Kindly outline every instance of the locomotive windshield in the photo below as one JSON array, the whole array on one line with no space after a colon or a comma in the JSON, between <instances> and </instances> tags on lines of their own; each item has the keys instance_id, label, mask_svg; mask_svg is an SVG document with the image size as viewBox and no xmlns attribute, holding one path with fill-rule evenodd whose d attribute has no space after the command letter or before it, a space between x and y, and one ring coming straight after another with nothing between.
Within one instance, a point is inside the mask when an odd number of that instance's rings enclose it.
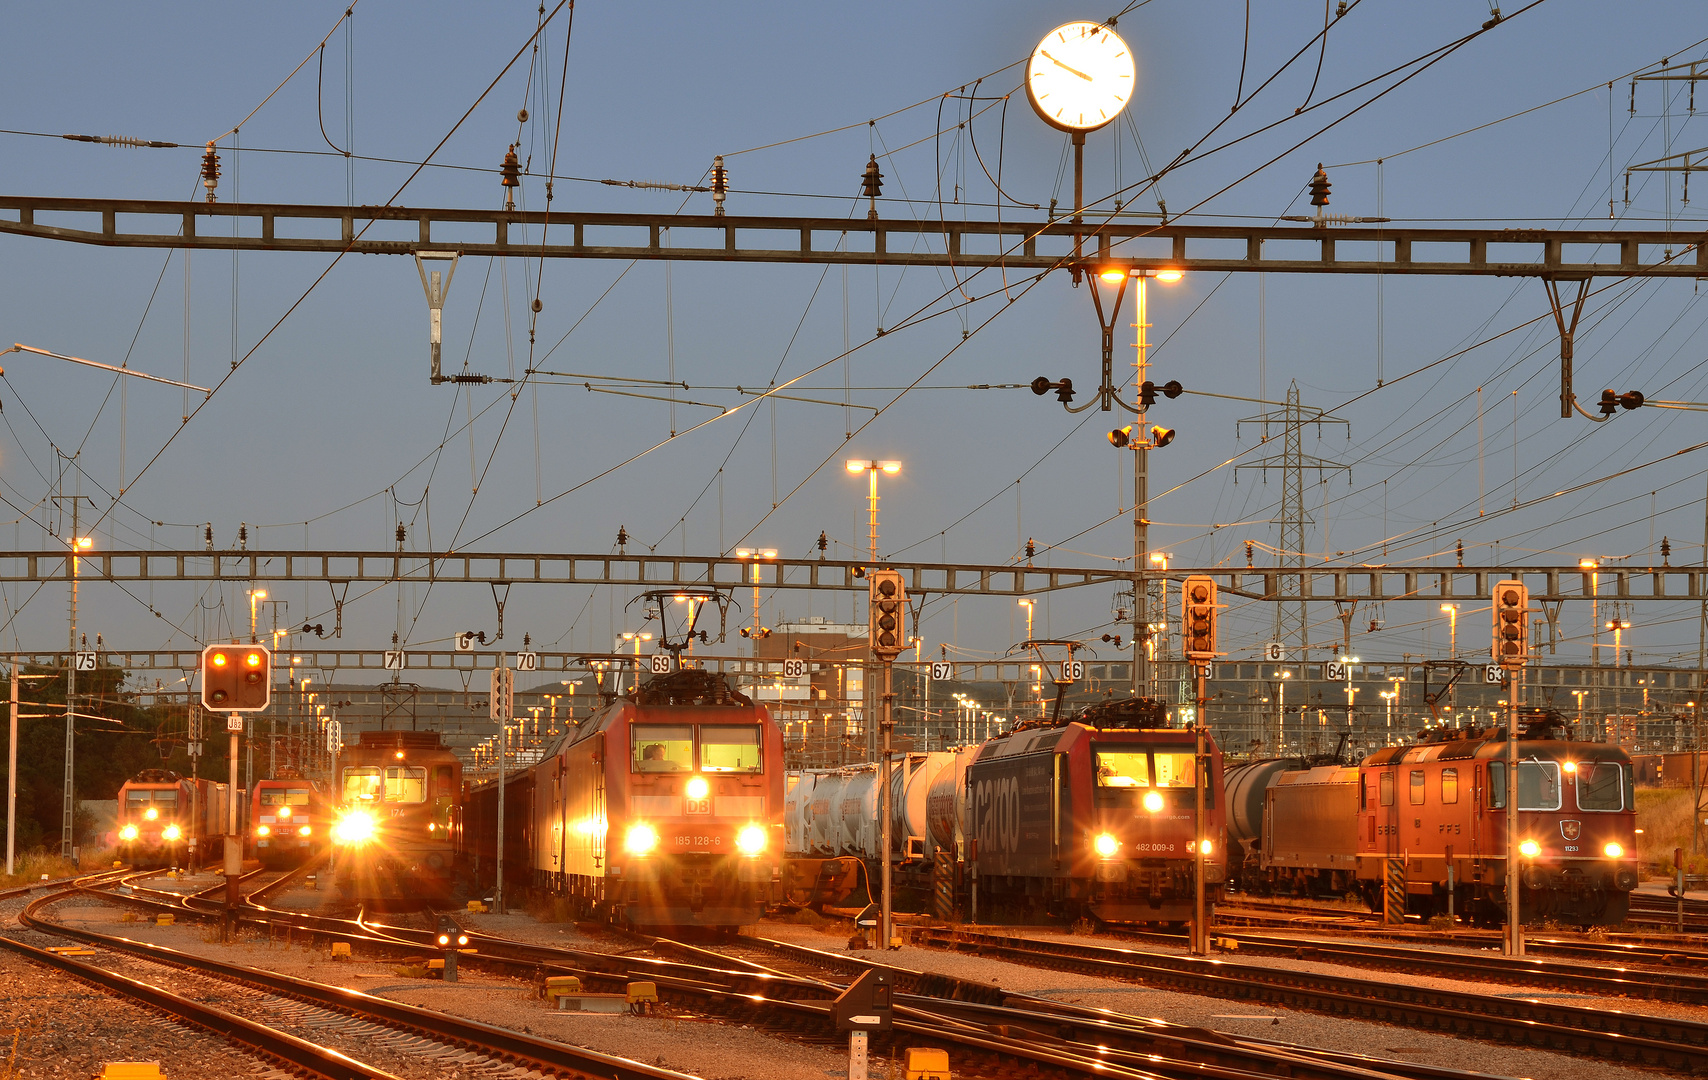
<instances>
[{"instance_id":1,"label":"locomotive windshield","mask_svg":"<svg viewBox=\"0 0 1708 1080\"><path fill-rule=\"evenodd\" d=\"M287 789L270 788L260 791L261 806L308 806L311 792L307 789Z\"/></svg>"},{"instance_id":2,"label":"locomotive windshield","mask_svg":"<svg viewBox=\"0 0 1708 1080\"><path fill-rule=\"evenodd\" d=\"M1195 754L1191 749L1146 751L1095 749L1098 785L1102 787L1192 787L1195 783L1193 763Z\"/></svg>"},{"instance_id":3,"label":"locomotive windshield","mask_svg":"<svg viewBox=\"0 0 1708 1080\"><path fill-rule=\"evenodd\" d=\"M344 791L346 801L386 802L391 803L418 803L426 801L426 769L418 767L396 766L355 766L344 769Z\"/></svg>"},{"instance_id":4,"label":"locomotive windshield","mask_svg":"<svg viewBox=\"0 0 1708 1080\"><path fill-rule=\"evenodd\" d=\"M689 725L637 725L631 725L632 771L644 773L684 771L693 769L693 728Z\"/></svg>"},{"instance_id":5,"label":"locomotive windshield","mask_svg":"<svg viewBox=\"0 0 1708 1080\"><path fill-rule=\"evenodd\" d=\"M1616 761L1586 762L1579 766L1577 773L1576 794L1578 809L1588 811L1616 811L1624 808L1623 779L1626 767Z\"/></svg>"},{"instance_id":6,"label":"locomotive windshield","mask_svg":"<svg viewBox=\"0 0 1708 1080\"><path fill-rule=\"evenodd\" d=\"M700 729L701 770L708 772L738 772L757 773L761 771L760 749L761 745L759 725L703 725Z\"/></svg>"},{"instance_id":7,"label":"locomotive windshield","mask_svg":"<svg viewBox=\"0 0 1708 1080\"><path fill-rule=\"evenodd\" d=\"M426 769L421 767L389 766L384 769L384 801L391 803L420 803L426 801Z\"/></svg>"},{"instance_id":8,"label":"locomotive windshield","mask_svg":"<svg viewBox=\"0 0 1708 1080\"><path fill-rule=\"evenodd\" d=\"M177 789L132 789L127 792L127 803L132 805L141 806L151 803L167 806L175 806L177 799Z\"/></svg>"},{"instance_id":9,"label":"locomotive windshield","mask_svg":"<svg viewBox=\"0 0 1708 1080\"><path fill-rule=\"evenodd\" d=\"M1519 810L1557 810L1561 808L1561 788L1559 763L1550 761L1521 761L1518 768ZM1490 807L1497 808L1505 806L1505 763L1497 761L1489 764L1490 794Z\"/></svg>"}]
</instances>

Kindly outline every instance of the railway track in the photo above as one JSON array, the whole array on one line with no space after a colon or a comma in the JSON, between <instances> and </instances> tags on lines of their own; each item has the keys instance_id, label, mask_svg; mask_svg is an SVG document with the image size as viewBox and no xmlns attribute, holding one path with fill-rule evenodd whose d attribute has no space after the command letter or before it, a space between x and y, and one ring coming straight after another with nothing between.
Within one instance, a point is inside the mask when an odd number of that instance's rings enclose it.
<instances>
[{"instance_id":1,"label":"railway track","mask_svg":"<svg viewBox=\"0 0 1708 1080\"><path fill-rule=\"evenodd\" d=\"M82 942L111 957L122 957L177 969L176 978L220 982L242 990L249 1012L264 1011L281 1023L340 1030L349 1040L380 1040L419 1056L481 1068L490 1075L525 1076L530 1068L559 1076L603 1080L692 1080L687 1075L348 989L225 962L156 945L51 922L40 914L46 906L81 891L69 890L34 900L19 917L28 930ZM92 960L63 957L2 936L0 945L265 1053L315 1076L391 1078L394 1074L307 1041L275 1027L144 983Z\"/></svg>"},{"instance_id":2,"label":"railway track","mask_svg":"<svg viewBox=\"0 0 1708 1080\"><path fill-rule=\"evenodd\" d=\"M1220 1034L1008 994L984 984L898 969L895 1029L874 1041L874 1052L921 1045L944 1047L954 1056L957 1075L1004 1077L1017 1070L1062 1075L1232 1080L1288 1075L1305 1080L1461 1080L1467 1073L1366 1058L1348 1063L1345 1055L1255 1040L1235 1040ZM596 952L535 944L469 931L478 953L459 962L543 981L547 975L575 974L591 989L618 989L636 978L656 983L662 1003L675 1010L740 1022L816 1042L841 1042L830 1015L831 1002L844 983L822 977L827 964L843 960L833 955L785 958L794 971L682 942L636 937L636 942L654 956ZM243 921L279 921L318 935L353 941L361 949L428 952L434 935L427 929L245 908ZM866 964L845 964L844 972L858 973ZM768 943L756 948L777 955Z\"/></svg>"},{"instance_id":3,"label":"railway track","mask_svg":"<svg viewBox=\"0 0 1708 1080\"><path fill-rule=\"evenodd\" d=\"M1257 1001L1571 1053L1618 1062L1642 1064L1681 1071L1708 1070L1708 1024L1530 1000L1412 987L1394 983L1274 969L1229 961L1142 953L1132 950L943 930L923 930L915 933L915 945L965 951L1027 964L1109 976L1216 997Z\"/></svg>"}]
</instances>

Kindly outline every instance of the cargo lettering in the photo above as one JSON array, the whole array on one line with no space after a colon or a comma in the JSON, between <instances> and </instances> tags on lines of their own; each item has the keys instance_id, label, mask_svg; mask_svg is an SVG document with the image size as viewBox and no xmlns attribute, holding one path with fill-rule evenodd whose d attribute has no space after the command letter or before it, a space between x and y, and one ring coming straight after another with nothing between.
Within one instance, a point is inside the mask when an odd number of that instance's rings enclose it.
<instances>
[{"instance_id":1,"label":"cargo lettering","mask_svg":"<svg viewBox=\"0 0 1708 1080\"><path fill-rule=\"evenodd\" d=\"M995 853L1014 854L1020 850L1020 786L1018 777L1008 776L976 781L973 787L973 819L976 824L976 834L985 850Z\"/></svg>"}]
</instances>

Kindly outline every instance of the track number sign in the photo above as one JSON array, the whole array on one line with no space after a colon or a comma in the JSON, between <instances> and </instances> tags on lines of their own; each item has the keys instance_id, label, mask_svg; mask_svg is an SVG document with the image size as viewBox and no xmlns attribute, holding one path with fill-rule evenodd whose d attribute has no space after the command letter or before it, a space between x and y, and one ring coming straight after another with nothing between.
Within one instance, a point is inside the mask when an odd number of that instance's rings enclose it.
<instances>
[{"instance_id":1,"label":"track number sign","mask_svg":"<svg viewBox=\"0 0 1708 1080\"><path fill-rule=\"evenodd\" d=\"M1334 661L1323 664L1323 677L1325 681L1336 682L1334 681L1345 682L1349 681L1349 666L1346 662Z\"/></svg>"},{"instance_id":2,"label":"track number sign","mask_svg":"<svg viewBox=\"0 0 1708 1080\"><path fill-rule=\"evenodd\" d=\"M406 652L399 650L389 650L384 652L384 668L388 670L403 670L406 666Z\"/></svg>"},{"instance_id":3,"label":"track number sign","mask_svg":"<svg viewBox=\"0 0 1708 1080\"><path fill-rule=\"evenodd\" d=\"M518 652L515 657L514 669L518 671L538 671L538 654L534 652Z\"/></svg>"},{"instance_id":4,"label":"track number sign","mask_svg":"<svg viewBox=\"0 0 1708 1080\"><path fill-rule=\"evenodd\" d=\"M1283 643L1273 641L1266 644L1264 650L1264 658L1271 663L1281 663L1286 658Z\"/></svg>"},{"instance_id":5,"label":"track number sign","mask_svg":"<svg viewBox=\"0 0 1708 1080\"><path fill-rule=\"evenodd\" d=\"M1504 670L1497 664L1490 664L1484 666L1484 683L1490 685L1501 685L1504 681Z\"/></svg>"},{"instance_id":6,"label":"track number sign","mask_svg":"<svg viewBox=\"0 0 1708 1080\"><path fill-rule=\"evenodd\" d=\"M1069 683L1079 681L1084 676L1084 662L1077 660L1068 660L1061 663L1061 681Z\"/></svg>"},{"instance_id":7,"label":"track number sign","mask_svg":"<svg viewBox=\"0 0 1708 1080\"><path fill-rule=\"evenodd\" d=\"M98 654L93 651L77 651L75 655L75 670L79 672L93 672L97 670Z\"/></svg>"},{"instance_id":8,"label":"track number sign","mask_svg":"<svg viewBox=\"0 0 1708 1080\"><path fill-rule=\"evenodd\" d=\"M668 674L671 669L670 656L659 652L651 657L651 665L650 669L653 674Z\"/></svg>"},{"instance_id":9,"label":"track number sign","mask_svg":"<svg viewBox=\"0 0 1708 1080\"><path fill-rule=\"evenodd\" d=\"M953 678L953 664L946 662L932 662L930 676L933 681L945 681Z\"/></svg>"},{"instance_id":10,"label":"track number sign","mask_svg":"<svg viewBox=\"0 0 1708 1080\"><path fill-rule=\"evenodd\" d=\"M805 661L797 658L784 659L782 666L782 673L785 678L799 678L805 674Z\"/></svg>"}]
</instances>

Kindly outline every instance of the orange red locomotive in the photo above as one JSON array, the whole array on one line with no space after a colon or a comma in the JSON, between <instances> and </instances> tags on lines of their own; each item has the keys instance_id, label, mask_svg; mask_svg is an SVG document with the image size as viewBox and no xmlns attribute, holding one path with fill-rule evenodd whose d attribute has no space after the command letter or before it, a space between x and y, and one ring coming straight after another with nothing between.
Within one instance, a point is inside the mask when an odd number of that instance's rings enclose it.
<instances>
[{"instance_id":1,"label":"orange red locomotive","mask_svg":"<svg viewBox=\"0 0 1708 1080\"><path fill-rule=\"evenodd\" d=\"M781 732L767 711L730 686L724 675L688 668L657 676L593 714L547 748L542 759L509 780L505 798L505 881L569 897L578 911L636 926L701 926L729 928L757 921L775 896L782 860L783 752ZM470 790L462 840L483 881L491 880L496 859L497 784L493 781Z\"/></svg>"},{"instance_id":2,"label":"orange red locomotive","mask_svg":"<svg viewBox=\"0 0 1708 1080\"><path fill-rule=\"evenodd\" d=\"M137 868L198 865L222 854L229 810L227 785L199 778L186 778L171 770L147 768L121 786L118 795L117 820L117 858Z\"/></svg>"},{"instance_id":3,"label":"orange red locomotive","mask_svg":"<svg viewBox=\"0 0 1708 1080\"><path fill-rule=\"evenodd\" d=\"M279 777L257 781L250 797L249 813L251 850L254 857L270 868L296 865L325 849L330 826L324 793L320 786L303 778L292 769L282 769Z\"/></svg>"},{"instance_id":4,"label":"orange red locomotive","mask_svg":"<svg viewBox=\"0 0 1708 1080\"><path fill-rule=\"evenodd\" d=\"M1423 917L1453 910L1481 922L1498 923L1505 917L1506 819L1509 810L1505 728L1433 731L1413 746L1381 749L1354 766L1265 761L1229 770L1230 820L1229 881L1244 891L1360 895L1373 906L1381 906L1383 882L1391 860L1403 865L1409 911ZM1522 918L1545 917L1584 926L1622 923L1637 879L1633 778L1630 758L1617 746L1576 742L1558 712L1533 708L1519 713L1517 794Z\"/></svg>"}]
</instances>

